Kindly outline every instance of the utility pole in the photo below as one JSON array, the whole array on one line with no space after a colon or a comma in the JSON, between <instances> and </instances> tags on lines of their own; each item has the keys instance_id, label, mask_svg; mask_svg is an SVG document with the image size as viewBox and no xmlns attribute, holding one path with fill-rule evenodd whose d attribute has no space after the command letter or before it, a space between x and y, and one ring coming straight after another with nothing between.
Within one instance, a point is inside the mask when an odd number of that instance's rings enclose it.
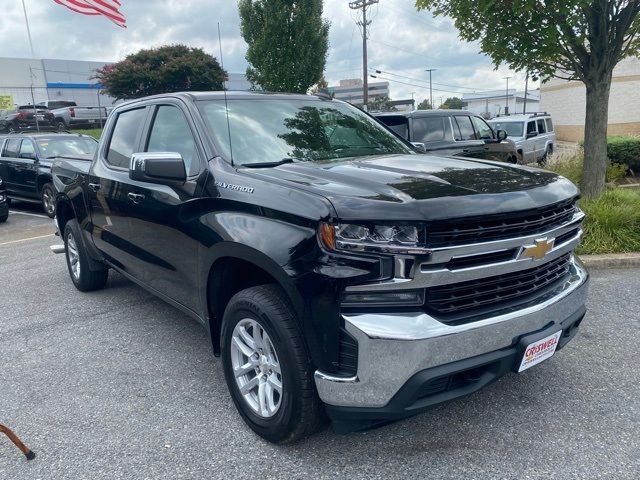
<instances>
[{"instance_id":1,"label":"utility pole","mask_svg":"<svg viewBox=\"0 0 640 480\"><path fill-rule=\"evenodd\" d=\"M503 78L507 79L506 80L506 85L505 102L505 115L509 115L509 107L508 103L509 99L509 79L513 77L508 76Z\"/></svg>"},{"instance_id":2,"label":"utility pole","mask_svg":"<svg viewBox=\"0 0 640 480\"><path fill-rule=\"evenodd\" d=\"M349 3L349 8L353 10L362 10L362 20L356 23L362 27L363 47L363 107L365 111L367 110L368 100L368 72L367 49L367 31L368 27L371 23L371 20L367 20L366 13L368 7L375 4L379 3L379 0L356 0Z\"/></svg>"},{"instance_id":3,"label":"utility pole","mask_svg":"<svg viewBox=\"0 0 640 480\"><path fill-rule=\"evenodd\" d=\"M528 85L529 73L527 69L526 75L525 86L524 103L523 110L523 114L527 114L526 109L528 93Z\"/></svg>"},{"instance_id":4,"label":"utility pole","mask_svg":"<svg viewBox=\"0 0 640 480\"><path fill-rule=\"evenodd\" d=\"M433 109L434 109L433 102L432 83L432 72L437 70L435 69L426 69L425 71L429 73L429 81L430 101L430 108Z\"/></svg>"}]
</instances>

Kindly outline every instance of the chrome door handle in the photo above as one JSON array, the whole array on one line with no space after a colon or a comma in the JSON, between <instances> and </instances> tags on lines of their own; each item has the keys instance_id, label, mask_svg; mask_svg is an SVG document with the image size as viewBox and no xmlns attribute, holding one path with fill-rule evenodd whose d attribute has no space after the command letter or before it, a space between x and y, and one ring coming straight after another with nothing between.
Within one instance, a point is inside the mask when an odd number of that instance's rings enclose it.
<instances>
[{"instance_id":1,"label":"chrome door handle","mask_svg":"<svg viewBox=\"0 0 640 480\"><path fill-rule=\"evenodd\" d=\"M101 187L102 186L98 183L89 183L89 187L93 192L97 192Z\"/></svg>"},{"instance_id":2,"label":"chrome door handle","mask_svg":"<svg viewBox=\"0 0 640 480\"><path fill-rule=\"evenodd\" d=\"M128 197L133 203L137 204L141 202L145 197L143 194L133 193L128 193Z\"/></svg>"}]
</instances>

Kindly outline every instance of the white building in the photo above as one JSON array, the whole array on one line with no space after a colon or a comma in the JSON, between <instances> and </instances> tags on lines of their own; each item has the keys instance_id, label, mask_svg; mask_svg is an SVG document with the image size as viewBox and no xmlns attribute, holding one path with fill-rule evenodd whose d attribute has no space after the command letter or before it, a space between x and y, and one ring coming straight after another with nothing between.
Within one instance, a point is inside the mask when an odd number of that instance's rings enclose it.
<instances>
[{"instance_id":1,"label":"white building","mask_svg":"<svg viewBox=\"0 0 640 480\"><path fill-rule=\"evenodd\" d=\"M554 122L557 137L561 140L576 142L584 139L584 129L586 106L586 90L583 83L578 81L567 81L554 78L541 85L541 103L540 108L550 113ZM614 70L610 94L610 99L608 115L608 135L640 135L640 58L630 57L620 62Z\"/></svg>"},{"instance_id":2,"label":"white building","mask_svg":"<svg viewBox=\"0 0 640 480\"><path fill-rule=\"evenodd\" d=\"M519 114L524 113L525 105L525 92L514 89L509 89L508 92L505 90L498 90L479 93L466 94L462 97L462 101L466 104L465 110L484 116L491 119L499 114L505 114L505 107L508 107L508 113L513 114ZM526 112L535 112L540 110L540 95L538 90L529 90L526 97Z\"/></svg>"},{"instance_id":3,"label":"white building","mask_svg":"<svg viewBox=\"0 0 640 480\"><path fill-rule=\"evenodd\" d=\"M58 100L75 101L78 105L89 106L98 106L99 101L102 106L112 105L115 99L103 94L98 97L101 88L94 77L96 69L103 67L107 62L92 62L68 60L36 59L0 58L0 108L36 103L48 100Z\"/></svg>"},{"instance_id":4,"label":"white building","mask_svg":"<svg viewBox=\"0 0 640 480\"><path fill-rule=\"evenodd\" d=\"M347 79L339 81L339 85L335 86L329 86L328 89L329 93L333 94L334 98L348 102L357 105L363 105L363 93L364 91L362 79ZM389 97L389 82L368 82L368 93L369 101L371 101L378 97Z\"/></svg>"},{"instance_id":5,"label":"white building","mask_svg":"<svg viewBox=\"0 0 640 480\"><path fill-rule=\"evenodd\" d=\"M111 106L116 100L104 93L102 88L94 77L96 70L108 64L108 62L101 62L66 60L40 59L0 58L0 110L11 109L19 105L27 105L48 100L59 100L72 101L81 106ZM249 90L251 85L242 73L229 73L229 78L226 85L229 90Z\"/></svg>"}]
</instances>

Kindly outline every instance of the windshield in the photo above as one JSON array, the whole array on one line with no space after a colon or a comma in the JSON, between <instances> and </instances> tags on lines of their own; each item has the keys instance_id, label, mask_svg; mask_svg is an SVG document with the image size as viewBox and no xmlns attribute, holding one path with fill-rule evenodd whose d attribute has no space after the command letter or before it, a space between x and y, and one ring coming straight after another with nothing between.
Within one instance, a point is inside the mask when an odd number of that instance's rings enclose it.
<instances>
[{"instance_id":1,"label":"windshield","mask_svg":"<svg viewBox=\"0 0 640 480\"><path fill-rule=\"evenodd\" d=\"M523 137L524 122L507 122L493 121L489 124L496 130L502 130L506 131L509 137Z\"/></svg>"},{"instance_id":2,"label":"windshield","mask_svg":"<svg viewBox=\"0 0 640 480\"><path fill-rule=\"evenodd\" d=\"M61 138L47 138L38 139L37 142L44 156L48 157L82 155L93 155L97 147L97 142L93 139L89 137L65 137Z\"/></svg>"},{"instance_id":3,"label":"windshield","mask_svg":"<svg viewBox=\"0 0 640 480\"><path fill-rule=\"evenodd\" d=\"M356 108L339 102L264 98L260 99L228 99L228 118L231 136L228 131L224 100L201 101L199 107L224 156L231 159L231 149L234 164L246 164L280 162L286 159L297 161L317 161L371 155L412 153L411 149L375 121ZM228 147L230 136L232 149Z\"/></svg>"}]
</instances>

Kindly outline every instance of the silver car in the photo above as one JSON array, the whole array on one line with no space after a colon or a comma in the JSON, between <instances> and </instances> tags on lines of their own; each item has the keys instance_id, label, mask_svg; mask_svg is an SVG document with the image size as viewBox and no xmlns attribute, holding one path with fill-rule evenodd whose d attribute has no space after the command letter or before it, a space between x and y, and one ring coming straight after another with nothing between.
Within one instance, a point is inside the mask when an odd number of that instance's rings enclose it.
<instances>
[{"instance_id":1,"label":"silver car","mask_svg":"<svg viewBox=\"0 0 640 480\"><path fill-rule=\"evenodd\" d=\"M545 163L546 159L553 153L556 140L552 119L547 113L530 113L497 117L488 122L495 130L503 130L507 132L509 139L513 141L520 156L523 163L532 163L537 162L541 164Z\"/></svg>"}]
</instances>

